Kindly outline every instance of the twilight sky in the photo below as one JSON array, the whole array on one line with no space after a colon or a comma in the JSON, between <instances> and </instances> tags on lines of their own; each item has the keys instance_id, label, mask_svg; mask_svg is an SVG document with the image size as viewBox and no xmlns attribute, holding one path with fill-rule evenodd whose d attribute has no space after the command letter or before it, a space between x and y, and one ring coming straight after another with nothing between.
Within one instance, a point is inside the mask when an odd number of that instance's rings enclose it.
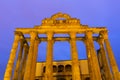
<instances>
[{"instance_id":1,"label":"twilight sky","mask_svg":"<svg viewBox=\"0 0 120 80\"><path fill-rule=\"evenodd\" d=\"M49 17L54 14L58 12L68 13L71 17L75 17L81 20L81 24L86 24L92 27L101 26L99 27L106 26L109 31L109 38L117 63L120 70L120 53L119 55L120 49L119 50L120 40L120 0L0 0L0 80L2 80L8 59L9 59L9 55L12 45L14 37L14 32L15 28L20 27L22 28L27 27L25 28L29 27L31 28L35 25L40 25L42 19L46 18L44 17ZM70 59L70 46L68 42L63 42L63 44L56 42L54 46L55 47L54 54L54 60L58 60L62 59L62 60L66 59ZM38 61L44 61L45 59L45 51L46 46L44 45L47 43L41 43L39 47L39 54ZM84 52L85 54L85 48L82 42L77 42L78 51L79 55L79 58L84 59L85 57ZM40 50L44 50L43 52L40 52ZM80 46L83 45L83 47ZM97 50L97 45L96 48Z\"/></svg>"}]
</instances>

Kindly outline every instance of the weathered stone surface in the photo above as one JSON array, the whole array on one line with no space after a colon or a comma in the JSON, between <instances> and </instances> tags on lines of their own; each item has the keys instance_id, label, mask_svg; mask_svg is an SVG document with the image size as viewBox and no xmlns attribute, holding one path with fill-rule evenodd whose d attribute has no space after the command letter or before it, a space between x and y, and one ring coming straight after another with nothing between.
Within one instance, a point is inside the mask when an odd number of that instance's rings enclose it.
<instances>
[{"instance_id":1,"label":"weathered stone surface","mask_svg":"<svg viewBox=\"0 0 120 80\"><path fill-rule=\"evenodd\" d=\"M76 43L77 39L78 41L82 41L84 42L86 46L87 64L85 62L85 65L88 65L88 70L84 70L88 72L87 77L89 77L85 79L97 80L120 80L118 68L116 63L110 43L108 39L107 29L104 27L90 27L87 25L83 25L81 24L79 19L75 18L72 18L70 15L61 13L58 13L53 15L49 18L44 18L46 19L42 20L42 24L37 26L34 26L34 28L16 28L15 33L15 37L13 45L11 51L10 56L6 69L4 77L4 80L12 80L10 79L17 80L34 80L38 74L38 71L36 74L36 70L38 70L38 66L36 69L37 58L38 50L38 45L39 45L41 41L47 41L47 54L46 61L45 65L47 70L42 72L43 80L53 80L58 78L54 78L52 77L58 76L58 73L54 73L57 69L53 64L53 46L55 41L66 41L70 42L71 48L71 65L73 66L67 65L67 69L63 69L66 68L63 66L58 66L58 68L60 67L61 67L60 70L57 71L60 72L64 70L67 70L60 74L59 75L68 75L73 77L66 77L66 80L68 80L72 78L72 80L84 80L85 78L85 75L83 78L83 70L82 70L80 69L85 69L87 68L83 68L80 62L79 63L77 48ZM94 41L96 41L99 43L100 49L100 53L98 50L98 56L97 54L94 45ZM69 37L54 37L54 34L68 34L71 36ZM17 57L17 51L19 47L19 43L21 40L21 38L23 43L22 46L20 48L19 54ZM45 34L48 36L44 37L40 37L39 34ZM16 64L15 70L13 72L14 62L18 62L14 64ZM86 36L75 36L78 34L83 34ZM26 36L28 37L24 36L29 33L30 37ZM18 57L18 61L15 61L15 58ZM93 36L94 34L98 34L98 36ZM43 69L41 66L41 69L45 70L45 67ZM66 72L68 71L71 71L71 73ZM72 67L71 69L69 68ZM111 67L111 72L110 70ZM30 45L29 43L30 41ZM13 78L12 76L13 74Z\"/></svg>"}]
</instances>

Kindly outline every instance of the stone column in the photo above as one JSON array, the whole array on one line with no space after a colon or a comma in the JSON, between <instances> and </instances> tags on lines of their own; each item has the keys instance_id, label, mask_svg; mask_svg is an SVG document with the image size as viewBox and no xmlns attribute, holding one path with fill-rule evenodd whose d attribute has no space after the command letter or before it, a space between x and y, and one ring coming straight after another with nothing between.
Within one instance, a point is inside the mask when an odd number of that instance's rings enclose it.
<instances>
[{"instance_id":1,"label":"stone column","mask_svg":"<svg viewBox=\"0 0 120 80\"><path fill-rule=\"evenodd\" d=\"M13 76L13 80L18 80L18 76L20 69L20 65L22 57L23 49L24 43L23 39L20 39L20 47L17 60L16 65Z\"/></svg>"},{"instance_id":2,"label":"stone column","mask_svg":"<svg viewBox=\"0 0 120 80\"><path fill-rule=\"evenodd\" d=\"M24 45L24 51L23 58L21 63L21 67L19 75L19 80L23 80L25 71L26 64L28 52L29 50L29 46L26 42Z\"/></svg>"},{"instance_id":3,"label":"stone column","mask_svg":"<svg viewBox=\"0 0 120 80\"><path fill-rule=\"evenodd\" d=\"M38 50L39 40L37 39L36 38L34 46L34 50L32 62L31 75L31 76L30 80L35 80L36 65L37 60Z\"/></svg>"},{"instance_id":4,"label":"stone column","mask_svg":"<svg viewBox=\"0 0 120 80\"><path fill-rule=\"evenodd\" d=\"M105 76L106 80L112 80L112 77L110 71L110 66L109 66L106 54L104 47L104 40L100 38L99 37L98 43L99 41L100 48L100 52L102 60L102 62L103 66L102 64L104 71L105 69Z\"/></svg>"},{"instance_id":5,"label":"stone column","mask_svg":"<svg viewBox=\"0 0 120 80\"><path fill-rule=\"evenodd\" d=\"M30 42L30 46L27 60L26 65L24 77L24 80L30 80L31 72L32 66L32 62L34 51L34 47L35 39L37 35L36 32L31 32L30 35L31 37Z\"/></svg>"},{"instance_id":6,"label":"stone column","mask_svg":"<svg viewBox=\"0 0 120 80\"><path fill-rule=\"evenodd\" d=\"M90 51L92 62L92 67L94 75L94 79L97 80L101 80L101 77L100 70L97 57L95 47L94 49L94 44L92 36L92 31L87 31L86 34L87 41L89 44Z\"/></svg>"},{"instance_id":7,"label":"stone column","mask_svg":"<svg viewBox=\"0 0 120 80\"><path fill-rule=\"evenodd\" d=\"M76 33L70 33L71 40L70 41L71 46L71 50L72 64L72 80L81 80L80 67L80 65L78 59L78 55L76 43Z\"/></svg>"},{"instance_id":8,"label":"stone column","mask_svg":"<svg viewBox=\"0 0 120 80\"><path fill-rule=\"evenodd\" d=\"M108 35L107 31L102 31L101 34L104 39L105 45L108 55L108 56L110 63L113 75L114 79L115 80L120 80L118 67L117 66L114 56L110 43L108 39Z\"/></svg>"},{"instance_id":9,"label":"stone column","mask_svg":"<svg viewBox=\"0 0 120 80\"><path fill-rule=\"evenodd\" d=\"M94 71L93 66L94 65L92 61L92 55L90 47L90 45L87 38L85 39L86 51L87 55L88 65L90 77L91 80L94 80L95 79L94 75Z\"/></svg>"},{"instance_id":10,"label":"stone column","mask_svg":"<svg viewBox=\"0 0 120 80\"><path fill-rule=\"evenodd\" d=\"M53 43L52 36L53 38L53 33L49 32L47 35L48 38L47 49L46 64L46 69L45 76L45 80L53 80Z\"/></svg>"},{"instance_id":11,"label":"stone column","mask_svg":"<svg viewBox=\"0 0 120 80\"><path fill-rule=\"evenodd\" d=\"M13 67L14 65L14 61L15 59L18 46L19 40L20 36L19 38L19 33L15 32L15 35L13 45L11 50L9 59L6 69L4 76L4 80L11 80L12 72Z\"/></svg>"}]
</instances>

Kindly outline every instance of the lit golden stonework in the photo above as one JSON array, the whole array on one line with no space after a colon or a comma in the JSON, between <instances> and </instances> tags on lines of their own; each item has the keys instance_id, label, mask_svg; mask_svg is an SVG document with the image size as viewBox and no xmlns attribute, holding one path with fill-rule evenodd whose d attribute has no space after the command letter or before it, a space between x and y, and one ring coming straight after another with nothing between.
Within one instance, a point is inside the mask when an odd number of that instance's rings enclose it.
<instances>
[{"instance_id":1,"label":"lit golden stonework","mask_svg":"<svg viewBox=\"0 0 120 80\"><path fill-rule=\"evenodd\" d=\"M10 53L10 57L7 65L4 77L4 80L54 80L120 80L119 75L119 71L115 60L114 57L110 43L108 39L108 32L106 28L104 27L89 27L88 25L84 25L80 24L80 20L76 18L72 18L70 15L61 13L60 12L58 13L53 15L49 18L46 18L43 20L41 25L34 26L34 28L16 28L15 33L15 37L12 48ZM69 42L71 47L71 61L63 61L57 62L53 61L53 46L55 41L67 41ZM43 62L39 63L37 62L38 46L42 41L47 41L47 49L46 62L42 63ZM86 47L86 52L87 58L84 62L84 60L79 60L78 58L78 54L77 50L76 41L83 41ZM68 37L54 37L54 34L67 34L70 36ZM94 41L98 42L100 47L100 49L96 51L94 45ZM48 36L46 37L41 37L37 36L40 34L45 34ZM84 36L75 36L78 34L84 34ZM30 35L30 37L25 37L26 33ZM98 34L98 36L93 36L93 34ZM14 66L14 62L16 62L15 69ZM17 62L16 59L15 59L17 56ZM18 51L18 55L16 55L17 53ZM62 78L59 77L62 76ZM29 42L30 44L27 43ZM61 65L56 65L59 64Z\"/></svg>"},{"instance_id":2,"label":"lit golden stonework","mask_svg":"<svg viewBox=\"0 0 120 80\"><path fill-rule=\"evenodd\" d=\"M52 16L50 17L52 18L46 18L43 20L42 21L42 27L43 25L46 26L59 26L66 25L64 26L76 25L77 26L78 25L79 27L80 23L79 19L73 18L72 18L67 14L58 13Z\"/></svg>"}]
</instances>

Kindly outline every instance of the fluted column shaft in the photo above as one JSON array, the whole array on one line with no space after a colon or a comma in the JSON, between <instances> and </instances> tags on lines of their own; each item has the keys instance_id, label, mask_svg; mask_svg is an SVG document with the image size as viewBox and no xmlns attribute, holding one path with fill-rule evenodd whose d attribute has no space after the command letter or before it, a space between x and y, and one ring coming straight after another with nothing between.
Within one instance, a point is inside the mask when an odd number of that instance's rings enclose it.
<instances>
[{"instance_id":1,"label":"fluted column shaft","mask_svg":"<svg viewBox=\"0 0 120 80\"><path fill-rule=\"evenodd\" d=\"M71 40L70 41L71 46L71 50L72 64L72 80L81 80L80 69L80 65L78 59L78 55L76 43L76 33L70 33Z\"/></svg>"},{"instance_id":2,"label":"fluted column shaft","mask_svg":"<svg viewBox=\"0 0 120 80\"><path fill-rule=\"evenodd\" d=\"M22 57L23 50L24 44L24 43L23 39L20 39L20 47L17 60L15 70L14 71L13 80L18 80L18 76L20 69L20 65Z\"/></svg>"},{"instance_id":3,"label":"fluted column shaft","mask_svg":"<svg viewBox=\"0 0 120 80\"><path fill-rule=\"evenodd\" d=\"M28 52L29 51L29 47L27 43L25 43L24 46L24 51L23 58L21 63L21 67L19 75L19 80L23 80L25 71L26 64Z\"/></svg>"},{"instance_id":4,"label":"fluted column shaft","mask_svg":"<svg viewBox=\"0 0 120 80\"><path fill-rule=\"evenodd\" d=\"M45 76L45 80L53 80L53 43L52 36L53 38L53 33L49 32L47 35L48 38L47 49L46 64L46 69Z\"/></svg>"},{"instance_id":5,"label":"fluted column shaft","mask_svg":"<svg viewBox=\"0 0 120 80\"><path fill-rule=\"evenodd\" d=\"M13 67L14 65L14 61L15 59L18 46L20 36L19 38L19 34L15 33L15 35L13 45L11 50L9 59L6 69L4 77L4 80L11 80L12 72Z\"/></svg>"},{"instance_id":6,"label":"fluted column shaft","mask_svg":"<svg viewBox=\"0 0 120 80\"><path fill-rule=\"evenodd\" d=\"M32 62L34 51L34 47L35 39L37 35L35 32L31 32L30 35L31 37L30 42L30 46L28 56L25 70L24 79L25 80L30 80L31 72L32 66Z\"/></svg>"},{"instance_id":7,"label":"fluted column shaft","mask_svg":"<svg viewBox=\"0 0 120 80\"><path fill-rule=\"evenodd\" d=\"M106 80L112 80L112 75L111 77L110 69L107 58L106 53L104 47L104 40L103 39L99 39L100 51L101 56L102 60L103 68L105 71L105 76Z\"/></svg>"},{"instance_id":8,"label":"fluted column shaft","mask_svg":"<svg viewBox=\"0 0 120 80\"><path fill-rule=\"evenodd\" d=\"M92 36L92 31L87 31L86 33L86 37L88 43L89 43L91 58L92 56L91 60L92 58L92 64L94 65L92 65L94 76L94 80L101 80L101 77L100 70L97 57L96 52L94 46L94 44Z\"/></svg>"},{"instance_id":9,"label":"fluted column shaft","mask_svg":"<svg viewBox=\"0 0 120 80\"><path fill-rule=\"evenodd\" d=\"M37 57L38 53L38 48L39 42L36 38L34 46L34 50L32 62L32 66L31 70L32 68L31 72L31 76L30 80L35 80L35 76L36 68Z\"/></svg>"},{"instance_id":10,"label":"fluted column shaft","mask_svg":"<svg viewBox=\"0 0 120 80\"><path fill-rule=\"evenodd\" d=\"M107 31L103 31L105 32L101 32L101 34L104 39L105 45L108 55L108 56L110 63L113 75L114 79L115 80L120 80L118 67L117 66L114 56L110 43L108 39L108 36Z\"/></svg>"},{"instance_id":11,"label":"fluted column shaft","mask_svg":"<svg viewBox=\"0 0 120 80\"><path fill-rule=\"evenodd\" d=\"M87 39L86 38L85 42L87 55L88 65L90 77L91 80L94 80L95 79L94 75L94 71L93 66L94 65L92 61L92 56L91 52L90 45Z\"/></svg>"}]
</instances>

